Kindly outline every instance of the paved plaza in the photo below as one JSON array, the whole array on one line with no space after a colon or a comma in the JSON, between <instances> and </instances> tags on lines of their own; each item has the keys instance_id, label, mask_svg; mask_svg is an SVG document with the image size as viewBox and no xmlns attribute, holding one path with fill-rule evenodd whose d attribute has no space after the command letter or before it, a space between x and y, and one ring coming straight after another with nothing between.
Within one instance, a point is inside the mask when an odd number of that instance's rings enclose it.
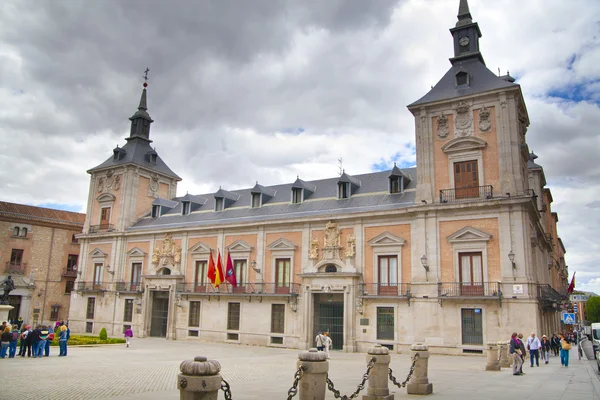
<instances>
[{"instance_id":1,"label":"paved plaza","mask_svg":"<svg viewBox=\"0 0 600 400\"><path fill-rule=\"evenodd\" d=\"M293 350L200 342L167 341L162 338L134 339L132 347L127 348L123 345L111 345L99 347L70 347L68 357L57 357L58 348L52 348L52 357L40 359L26 358L0 359L1 386L0 399L78 399L179 399L179 393L176 388L176 378L180 361L202 354L221 363L223 376L230 383L234 399L285 399L294 375L298 350ZM516 399L545 400L558 399L581 400L600 399L600 384L595 361L578 360L576 352L572 351L569 368L561 367L558 357L552 357L550 364L532 368L526 363L524 368L525 376L512 376L511 370L505 368L500 372L485 372L486 358L474 356L452 356L432 355L429 364L429 374L435 393L427 397L434 399ZM365 354L332 352L329 374L337 389L348 395L355 390L366 368ZM409 354L393 354L391 366L399 381L405 378L410 363ZM396 399L417 397L406 395L406 389L393 389ZM328 392L327 399L334 399L333 393Z\"/></svg>"}]
</instances>

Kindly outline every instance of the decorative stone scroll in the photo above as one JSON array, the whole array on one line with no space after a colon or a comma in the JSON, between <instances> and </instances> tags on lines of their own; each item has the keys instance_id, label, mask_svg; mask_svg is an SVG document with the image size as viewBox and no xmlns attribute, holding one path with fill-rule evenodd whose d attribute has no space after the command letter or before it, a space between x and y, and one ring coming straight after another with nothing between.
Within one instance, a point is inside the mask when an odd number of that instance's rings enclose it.
<instances>
[{"instance_id":1,"label":"decorative stone scroll","mask_svg":"<svg viewBox=\"0 0 600 400\"><path fill-rule=\"evenodd\" d=\"M163 241L161 245L154 250L152 257L152 263L155 267L159 265L163 266L167 266L169 265L173 267L181 262L181 255L182 249L176 245L172 238L172 233L166 233Z\"/></svg>"},{"instance_id":2,"label":"decorative stone scroll","mask_svg":"<svg viewBox=\"0 0 600 400\"><path fill-rule=\"evenodd\" d=\"M319 258L319 243L318 239L314 238L311 241L308 258L312 260L315 260Z\"/></svg>"},{"instance_id":3,"label":"decorative stone scroll","mask_svg":"<svg viewBox=\"0 0 600 400\"><path fill-rule=\"evenodd\" d=\"M455 119L455 137L460 137L469 136L473 135L473 128L472 117L470 107L468 103L462 101L458 103L455 109L456 114Z\"/></svg>"},{"instance_id":4,"label":"decorative stone scroll","mask_svg":"<svg viewBox=\"0 0 600 400\"><path fill-rule=\"evenodd\" d=\"M148 192L148 196L154 198L158 198L159 182L159 178L158 174L154 173L153 173L150 180L149 185Z\"/></svg>"},{"instance_id":5,"label":"decorative stone scroll","mask_svg":"<svg viewBox=\"0 0 600 400\"><path fill-rule=\"evenodd\" d=\"M489 108L485 107L479 111L479 130L482 132L489 132L491 129L492 124L491 123L490 117L490 113Z\"/></svg>"},{"instance_id":6,"label":"decorative stone scroll","mask_svg":"<svg viewBox=\"0 0 600 400\"><path fill-rule=\"evenodd\" d=\"M356 252L356 238L354 234L349 234L346 239L345 256L347 258L352 258L355 256Z\"/></svg>"},{"instance_id":7,"label":"decorative stone scroll","mask_svg":"<svg viewBox=\"0 0 600 400\"><path fill-rule=\"evenodd\" d=\"M99 193L106 192L117 191L120 189L121 179L121 174L115 174L113 169L109 169L105 176L99 176L97 183L97 190Z\"/></svg>"},{"instance_id":8,"label":"decorative stone scroll","mask_svg":"<svg viewBox=\"0 0 600 400\"><path fill-rule=\"evenodd\" d=\"M437 134L439 139L445 139L448 137L449 133L449 127L448 118L447 116L442 114L437 120Z\"/></svg>"}]
</instances>

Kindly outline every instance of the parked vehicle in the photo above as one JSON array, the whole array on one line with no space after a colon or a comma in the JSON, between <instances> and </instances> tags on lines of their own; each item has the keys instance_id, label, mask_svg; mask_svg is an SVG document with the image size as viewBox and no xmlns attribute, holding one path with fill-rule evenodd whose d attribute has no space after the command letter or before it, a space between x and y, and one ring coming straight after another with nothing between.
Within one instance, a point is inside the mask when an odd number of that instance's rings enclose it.
<instances>
[{"instance_id":1,"label":"parked vehicle","mask_svg":"<svg viewBox=\"0 0 600 400\"><path fill-rule=\"evenodd\" d=\"M595 356L596 354L596 359L600 362L598 355L600 348L600 323L593 323L591 324L592 336L592 340L594 352ZM599 363L599 367L600 369L600 365Z\"/></svg>"}]
</instances>

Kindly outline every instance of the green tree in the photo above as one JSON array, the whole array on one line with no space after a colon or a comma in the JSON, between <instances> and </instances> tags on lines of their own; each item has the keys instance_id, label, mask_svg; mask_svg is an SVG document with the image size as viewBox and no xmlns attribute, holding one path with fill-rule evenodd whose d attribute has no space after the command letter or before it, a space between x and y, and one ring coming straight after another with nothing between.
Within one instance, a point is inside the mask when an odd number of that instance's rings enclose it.
<instances>
[{"instance_id":1,"label":"green tree","mask_svg":"<svg viewBox=\"0 0 600 400\"><path fill-rule=\"evenodd\" d=\"M107 340L107 332L105 328L102 328L99 334L99 338L102 340Z\"/></svg>"},{"instance_id":2,"label":"green tree","mask_svg":"<svg viewBox=\"0 0 600 400\"><path fill-rule=\"evenodd\" d=\"M600 322L600 296L594 296L590 297L586 303L586 312L587 320L591 322L591 323Z\"/></svg>"}]
</instances>

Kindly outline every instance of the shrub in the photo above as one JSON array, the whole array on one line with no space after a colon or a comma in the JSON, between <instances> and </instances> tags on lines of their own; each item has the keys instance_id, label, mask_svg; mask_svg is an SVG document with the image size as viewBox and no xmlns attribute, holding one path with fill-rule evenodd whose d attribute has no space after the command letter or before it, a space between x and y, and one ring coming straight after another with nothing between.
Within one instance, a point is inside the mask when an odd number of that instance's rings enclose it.
<instances>
[{"instance_id":1,"label":"shrub","mask_svg":"<svg viewBox=\"0 0 600 400\"><path fill-rule=\"evenodd\" d=\"M102 328L99 334L99 339L102 340L106 341L108 337L107 332L105 328Z\"/></svg>"}]
</instances>

